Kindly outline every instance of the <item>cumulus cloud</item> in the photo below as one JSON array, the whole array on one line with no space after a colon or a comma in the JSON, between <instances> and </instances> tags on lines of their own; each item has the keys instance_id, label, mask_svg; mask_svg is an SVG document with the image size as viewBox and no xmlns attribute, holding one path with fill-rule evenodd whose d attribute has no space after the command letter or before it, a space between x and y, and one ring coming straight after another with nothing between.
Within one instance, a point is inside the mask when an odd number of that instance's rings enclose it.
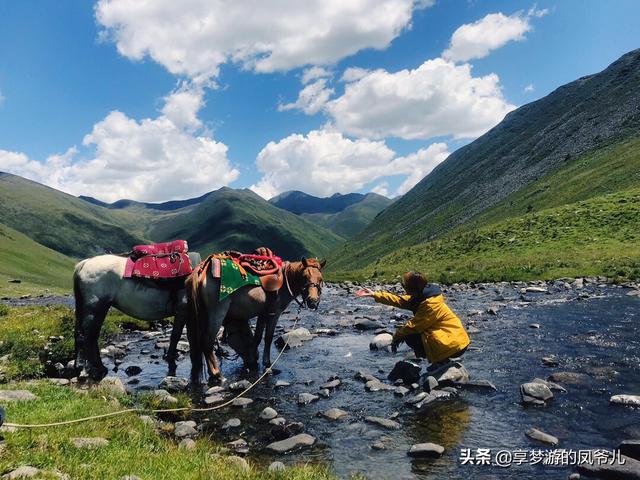
<instances>
[{"instance_id":1,"label":"cumulus cloud","mask_svg":"<svg viewBox=\"0 0 640 480\"><path fill-rule=\"evenodd\" d=\"M469 63L459 65L440 58L425 62L415 70L404 70L393 73L380 69L362 73L357 80L346 83L343 95L327 103L326 109L332 118L336 129L349 135L372 138L399 137L405 139L423 139L450 135L457 138L474 138L484 133L503 119L505 115L516 107L506 101L502 94L498 76L494 74L478 77L473 77Z\"/></svg>"},{"instance_id":2,"label":"cumulus cloud","mask_svg":"<svg viewBox=\"0 0 640 480\"><path fill-rule=\"evenodd\" d=\"M327 88L327 80L322 78L306 85L299 93L296 102L286 104L277 106L279 111L298 109L309 115L315 114L322 110L335 91L331 88Z\"/></svg>"},{"instance_id":3,"label":"cumulus cloud","mask_svg":"<svg viewBox=\"0 0 640 480\"><path fill-rule=\"evenodd\" d=\"M102 36L115 42L120 53L131 59L140 60L148 56L174 74L186 76L197 81L217 76L221 64L231 61L258 72L283 71L306 65L328 65L366 48L383 49L410 24L413 10L430 6L431 1L417 0L361 0L354 2L339 0L279 0L275 2L220 0L189 0L185 2L163 1L144 2L137 0L99 0L95 9L97 22L104 28Z\"/></svg>"},{"instance_id":4,"label":"cumulus cloud","mask_svg":"<svg viewBox=\"0 0 640 480\"><path fill-rule=\"evenodd\" d=\"M446 143L436 143L407 156L399 157L382 141L374 141L367 139L350 139L337 132L325 129L312 131L305 135L291 135L277 142L271 142L262 149L257 158L258 169L263 175L260 181L251 187L255 192L268 199L282 192L295 189L319 196L325 196L340 192L350 192L359 190L372 182L380 181L371 191L389 196L389 183L383 178L391 176L400 175L407 177L394 194L405 193L449 155Z\"/></svg>"},{"instance_id":5,"label":"cumulus cloud","mask_svg":"<svg viewBox=\"0 0 640 480\"><path fill-rule=\"evenodd\" d=\"M407 192L435 168L439 164L447 158L450 153L445 143L434 143L425 148L421 149L416 152L406 156L397 158L392 162L390 170L399 174L407 174L406 178L396 191L396 195L401 195Z\"/></svg>"},{"instance_id":6,"label":"cumulus cloud","mask_svg":"<svg viewBox=\"0 0 640 480\"><path fill-rule=\"evenodd\" d=\"M510 41L521 41L525 38L525 34L532 29L530 21L534 17L539 18L545 15L548 11L533 8L525 14L521 12L508 16L501 13L490 14L473 23L460 26L452 35L449 46L442 54L443 58L456 62L460 61L464 62L474 59L484 58L493 50L500 48Z\"/></svg>"},{"instance_id":7,"label":"cumulus cloud","mask_svg":"<svg viewBox=\"0 0 640 480\"><path fill-rule=\"evenodd\" d=\"M529 84L525 86L523 90L524 93L529 93L534 91L535 89L534 85L533 84Z\"/></svg>"},{"instance_id":8,"label":"cumulus cloud","mask_svg":"<svg viewBox=\"0 0 640 480\"><path fill-rule=\"evenodd\" d=\"M162 114L153 119L134 120L120 111L113 111L94 126L91 132L84 137L83 145L94 152L93 156L82 157L74 146L62 155L51 155L43 163L30 159L23 153L0 151L0 169L26 177L75 195L90 195L105 201L127 198L143 201L159 201L194 197L228 184L238 177L239 171L232 167L227 157L227 146L196 130L201 123L195 115L204 103L201 90L182 88L165 98Z\"/></svg>"},{"instance_id":9,"label":"cumulus cloud","mask_svg":"<svg viewBox=\"0 0 640 480\"><path fill-rule=\"evenodd\" d=\"M382 141L373 141L366 139L351 140L340 133L326 130L314 130L305 135L293 134L277 142L270 142L262 149L257 158L256 164L263 176L259 182L250 188L267 199L288 190L299 189L314 195L324 196L339 192L351 192L363 188L366 184L391 173L387 169L396 154Z\"/></svg>"},{"instance_id":10,"label":"cumulus cloud","mask_svg":"<svg viewBox=\"0 0 640 480\"><path fill-rule=\"evenodd\" d=\"M301 82L305 85L312 81L317 79L330 77L332 75L330 71L323 67L314 66L304 70L301 78Z\"/></svg>"}]
</instances>

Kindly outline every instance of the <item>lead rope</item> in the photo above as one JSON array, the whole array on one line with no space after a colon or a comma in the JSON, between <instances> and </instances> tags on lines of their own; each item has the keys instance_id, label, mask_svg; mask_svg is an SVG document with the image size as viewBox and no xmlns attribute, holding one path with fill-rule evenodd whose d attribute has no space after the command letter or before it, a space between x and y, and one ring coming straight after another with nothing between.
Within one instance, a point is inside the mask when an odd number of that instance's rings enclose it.
<instances>
[{"instance_id":1,"label":"lead rope","mask_svg":"<svg viewBox=\"0 0 640 480\"><path fill-rule=\"evenodd\" d=\"M150 410L139 407L121 410L114 412L65 421L43 424L28 424L4 423L5 427L20 429L28 429L45 428L70 425L122 415L129 413L136 413L140 412L153 413L166 413L190 411L195 412L205 412L219 410L231 404L237 399L241 397L250 391L268 375L272 372L273 368L280 359L282 355L287 348L289 343L287 339L271 366L266 369L262 375L244 390L233 398L221 404L211 407L193 408L195 407L184 407L168 409L154 409ZM294 321L293 328L295 329L300 319L301 306L299 307Z\"/></svg>"}]
</instances>

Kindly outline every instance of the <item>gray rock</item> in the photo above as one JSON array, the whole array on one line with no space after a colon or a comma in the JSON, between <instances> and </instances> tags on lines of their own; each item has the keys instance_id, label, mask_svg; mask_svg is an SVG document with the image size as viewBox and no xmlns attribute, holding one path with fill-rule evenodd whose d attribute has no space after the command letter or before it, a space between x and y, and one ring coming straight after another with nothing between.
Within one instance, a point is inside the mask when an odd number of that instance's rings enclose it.
<instances>
[{"instance_id":1,"label":"gray rock","mask_svg":"<svg viewBox=\"0 0 640 480\"><path fill-rule=\"evenodd\" d=\"M205 393L206 396L212 395L221 394L227 390L226 387L222 386L211 386Z\"/></svg>"},{"instance_id":2,"label":"gray rock","mask_svg":"<svg viewBox=\"0 0 640 480\"><path fill-rule=\"evenodd\" d=\"M3 479L13 480L16 479L32 478L40 474L40 470L34 467L30 466L22 466L2 476Z\"/></svg>"},{"instance_id":3,"label":"gray rock","mask_svg":"<svg viewBox=\"0 0 640 480\"><path fill-rule=\"evenodd\" d=\"M276 472L283 471L287 468L286 467L283 463L278 461L274 461L269 465L268 470L270 472Z\"/></svg>"},{"instance_id":4,"label":"gray rock","mask_svg":"<svg viewBox=\"0 0 640 480\"><path fill-rule=\"evenodd\" d=\"M186 391L189 383L187 379L173 376L167 376L161 381L159 387L173 393Z\"/></svg>"},{"instance_id":5,"label":"gray rock","mask_svg":"<svg viewBox=\"0 0 640 480\"><path fill-rule=\"evenodd\" d=\"M286 349L299 347L305 342L311 340L314 336L305 328L301 327L286 333L276 339L275 344L278 349L284 349L286 344Z\"/></svg>"},{"instance_id":6,"label":"gray rock","mask_svg":"<svg viewBox=\"0 0 640 480\"><path fill-rule=\"evenodd\" d=\"M184 438L179 442L178 446L179 448L187 450L192 450L196 448L196 443L193 439L189 438Z\"/></svg>"},{"instance_id":7,"label":"gray rock","mask_svg":"<svg viewBox=\"0 0 640 480\"><path fill-rule=\"evenodd\" d=\"M317 441L314 437L306 433L302 433L270 444L266 447L270 452L281 454L302 448L312 446Z\"/></svg>"},{"instance_id":8,"label":"gray rock","mask_svg":"<svg viewBox=\"0 0 640 480\"><path fill-rule=\"evenodd\" d=\"M227 462L237 467L246 472L250 470L250 466L246 459L243 458L239 456L234 455L226 457Z\"/></svg>"},{"instance_id":9,"label":"gray rock","mask_svg":"<svg viewBox=\"0 0 640 480\"><path fill-rule=\"evenodd\" d=\"M186 341L179 341L177 344L176 348L178 352L182 353L186 353L189 352L190 348L190 346L188 342Z\"/></svg>"},{"instance_id":10,"label":"gray rock","mask_svg":"<svg viewBox=\"0 0 640 480\"><path fill-rule=\"evenodd\" d=\"M530 438L537 441L554 446L558 445L559 441L557 437L554 436L541 431L535 428L531 428L525 432L525 435Z\"/></svg>"},{"instance_id":11,"label":"gray rock","mask_svg":"<svg viewBox=\"0 0 640 480\"><path fill-rule=\"evenodd\" d=\"M77 437L70 439L71 444L77 448L82 449L95 449L106 446L110 443L107 439L99 437Z\"/></svg>"},{"instance_id":12,"label":"gray rock","mask_svg":"<svg viewBox=\"0 0 640 480\"><path fill-rule=\"evenodd\" d=\"M157 389L153 391L153 395L158 398L161 402L171 404L176 404L178 403L178 399L170 394L169 392L163 389Z\"/></svg>"},{"instance_id":13,"label":"gray rock","mask_svg":"<svg viewBox=\"0 0 640 480\"><path fill-rule=\"evenodd\" d=\"M535 378L531 381L534 383L538 383L546 385L552 391L556 391L566 393L567 391L565 388L560 385L556 383L551 381L547 381L539 378Z\"/></svg>"},{"instance_id":14,"label":"gray rock","mask_svg":"<svg viewBox=\"0 0 640 480\"><path fill-rule=\"evenodd\" d=\"M354 327L358 330L364 331L367 330L375 330L384 326L379 322L368 319L362 319L357 321L354 325Z\"/></svg>"},{"instance_id":15,"label":"gray rock","mask_svg":"<svg viewBox=\"0 0 640 480\"><path fill-rule=\"evenodd\" d=\"M547 401L551 400L553 398L553 394L546 384L533 382L521 384L520 391L523 403L537 405L545 405Z\"/></svg>"},{"instance_id":16,"label":"gray rock","mask_svg":"<svg viewBox=\"0 0 640 480\"><path fill-rule=\"evenodd\" d=\"M540 329L541 327L542 326L538 323L533 323L529 325L530 328L535 329Z\"/></svg>"},{"instance_id":17,"label":"gray rock","mask_svg":"<svg viewBox=\"0 0 640 480\"><path fill-rule=\"evenodd\" d=\"M578 472L589 477L595 477L603 479L613 479L636 480L640 480L640 461L624 456L620 456L620 462L617 458L610 466L609 461L603 463L595 462L593 464L585 463L578 465Z\"/></svg>"},{"instance_id":18,"label":"gray rock","mask_svg":"<svg viewBox=\"0 0 640 480\"><path fill-rule=\"evenodd\" d=\"M239 428L241 425L241 420L237 418L232 418L230 419L229 419L223 424L221 428L224 430L234 429L235 428Z\"/></svg>"},{"instance_id":19,"label":"gray rock","mask_svg":"<svg viewBox=\"0 0 640 480\"><path fill-rule=\"evenodd\" d=\"M269 424L273 425L278 426L284 425L286 423L286 419L282 417L277 417L269 421Z\"/></svg>"},{"instance_id":20,"label":"gray rock","mask_svg":"<svg viewBox=\"0 0 640 480\"><path fill-rule=\"evenodd\" d=\"M629 440L625 440L620 443L617 448L621 454L636 460L640 460L640 439L631 439Z\"/></svg>"},{"instance_id":21,"label":"gray rock","mask_svg":"<svg viewBox=\"0 0 640 480\"><path fill-rule=\"evenodd\" d=\"M395 386L384 383L377 379L369 380L365 385L365 389L370 392L383 391L395 391Z\"/></svg>"},{"instance_id":22,"label":"gray rock","mask_svg":"<svg viewBox=\"0 0 640 480\"><path fill-rule=\"evenodd\" d=\"M227 443L228 448L236 453L245 454L249 452L248 443L243 439L241 438Z\"/></svg>"},{"instance_id":23,"label":"gray rock","mask_svg":"<svg viewBox=\"0 0 640 480\"><path fill-rule=\"evenodd\" d=\"M204 400L205 404L210 405L221 403L225 401L225 397L219 394L208 395Z\"/></svg>"},{"instance_id":24,"label":"gray rock","mask_svg":"<svg viewBox=\"0 0 640 480\"><path fill-rule=\"evenodd\" d=\"M70 384L70 380L65 378L49 378L49 381L53 384L59 386L66 386Z\"/></svg>"},{"instance_id":25,"label":"gray rock","mask_svg":"<svg viewBox=\"0 0 640 480\"><path fill-rule=\"evenodd\" d=\"M430 392L434 390L439 386L438 382L433 376L429 375L425 375L424 377L425 377L422 383L423 390L426 392Z\"/></svg>"},{"instance_id":26,"label":"gray rock","mask_svg":"<svg viewBox=\"0 0 640 480\"><path fill-rule=\"evenodd\" d=\"M300 393L297 400L298 405L306 405L319 399L319 396L308 393Z\"/></svg>"},{"instance_id":27,"label":"gray rock","mask_svg":"<svg viewBox=\"0 0 640 480\"><path fill-rule=\"evenodd\" d=\"M100 381L99 386L103 389L114 395L122 395L127 393L124 385L122 381L119 377L111 376L107 376Z\"/></svg>"},{"instance_id":28,"label":"gray rock","mask_svg":"<svg viewBox=\"0 0 640 480\"><path fill-rule=\"evenodd\" d=\"M281 388L290 386L290 383L286 381L282 380L277 380L275 384L275 388Z\"/></svg>"},{"instance_id":29,"label":"gray rock","mask_svg":"<svg viewBox=\"0 0 640 480\"><path fill-rule=\"evenodd\" d=\"M610 399L610 403L629 406L640 407L640 395L619 394L617 395L613 395Z\"/></svg>"},{"instance_id":30,"label":"gray rock","mask_svg":"<svg viewBox=\"0 0 640 480\"><path fill-rule=\"evenodd\" d=\"M492 391L497 391L496 385L487 380L477 380L475 381L470 381L466 383L458 384L454 384L455 387L467 390Z\"/></svg>"},{"instance_id":31,"label":"gray rock","mask_svg":"<svg viewBox=\"0 0 640 480\"><path fill-rule=\"evenodd\" d=\"M379 450L377 451L385 450L386 448L385 444L382 442L379 441L372 444L371 443L371 448L374 450Z\"/></svg>"},{"instance_id":32,"label":"gray rock","mask_svg":"<svg viewBox=\"0 0 640 480\"><path fill-rule=\"evenodd\" d=\"M318 391L318 395L324 398L330 398L331 394L330 390L329 390L325 388Z\"/></svg>"},{"instance_id":33,"label":"gray rock","mask_svg":"<svg viewBox=\"0 0 640 480\"><path fill-rule=\"evenodd\" d=\"M260 414L260 418L264 420L271 420L279 416L276 410L270 407L265 407Z\"/></svg>"},{"instance_id":34,"label":"gray rock","mask_svg":"<svg viewBox=\"0 0 640 480\"><path fill-rule=\"evenodd\" d=\"M400 429L401 425L399 423L392 420L379 417L367 416L364 420L369 423L375 424L384 428L391 429Z\"/></svg>"},{"instance_id":35,"label":"gray rock","mask_svg":"<svg viewBox=\"0 0 640 480\"><path fill-rule=\"evenodd\" d=\"M142 372L142 368L138 366L133 365L128 367L125 370L125 374L128 376L135 376Z\"/></svg>"},{"instance_id":36,"label":"gray rock","mask_svg":"<svg viewBox=\"0 0 640 480\"><path fill-rule=\"evenodd\" d=\"M375 336L373 340L371 341L369 346L370 350L384 350L391 351L391 345L393 337L390 333L382 333Z\"/></svg>"},{"instance_id":37,"label":"gray rock","mask_svg":"<svg viewBox=\"0 0 640 480\"><path fill-rule=\"evenodd\" d=\"M403 360L396 363L387 378L392 381L402 380L406 384L410 385L410 384L418 382L420 378L421 367L410 361L406 360Z\"/></svg>"},{"instance_id":38,"label":"gray rock","mask_svg":"<svg viewBox=\"0 0 640 480\"><path fill-rule=\"evenodd\" d=\"M428 369L427 373L435 378L440 386L444 386L465 383L470 380L470 375L462 363L458 362L450 362L442 366L429 371Z\"/></svg>"},{"instance_id":39,"label":"gray rock","mask_svg":"<svg viewBox=\"0 0 640 480\"><path fill-rule=\"evenodd\" d=\"M358 380L365 382L365 383L373 380L377 380L377 379L374 375L369 372L364 370L360 370L355 374L355 378Z\"/></svg>"},{"instance_id":40,"label":"gray rock","mask_svg":"<svg viewBox=\"0 0 640 480\"><path fill-rule=\"evenodd\" d=\"M338 408L331 408L321 413L321 416L329 420L330 420L334 421L339 420L347 416L347 412Z\"/></svg>"},{"instance_id":41,"label":"gray rock","mask_svg":"<svg viewBox=\"0 0 640 480\"><path fill-rule=\"evenodd\" d=\"M197 435L197 431L195 428L197 423L193 421L182 421L175 423L174 434L176 437L181 438L189 437Z\"/></svg>"},{"instance_id":42,"label":"gray rock","mask_svg":"<svg viewBox=\"0 0 640 480\"><path fill-rule=\"evenodd\" d=\"M589 382L590 378L589 376L583 373L573 372L565 372L557 372L549 375L548 379L553 382L568 384L581 384Z\"/></svg>"},{"instance_id":43,"label":"gray rock","mask_svg":"<svg viewBox=\"0 0 640 480\"><path fill-rule=\"evenodd\" d=\"M32 401L37 399L38 397L29 391L25 390L0 390L0 401L4 402L23 401Z\"/></svg>"},{"instance_id":44,"label":"gray rock","mask_svg":"<svg viewBox=\"0 0 640 480\"><path fill-rule=\"evenodd\" d=\"M320 386L321 389L333 389L338 387L341 383L342 382L338 379L334 379Z\"/></svg>"},{"instance_id":45,"label":"gray rock","mask_svg":"<svg viewBox=\"0 0 640 480\"><path fill-rule=\"evenodd\" d=\"M245 379L229 384L229 390L233 391L234 392L240 392L245 390L251 386L251 382Z\"/></svg>"},{"instance_id":46,"label":"gray rock","mask_svg":"<svg viewBox=\"0 0 640 480\"><path fill-rule=\"evenodd\" d=\"M245 408L252 404L253 400L249 398L240 397L235 399L234 399L231 405L236 408Z\"/></svg>"},{"instance_id":47,"label":"gray rock","mask_svg":"<svg viewBox=\"0 0 640 480\"><path fill-rule=\"evenodd\" d=\"M546 357L542 357L542 361L543 365L547 366L552 367L558 366L559 364L558 360L554 357L552 356L548 356Z\"/></svg>"},{"instance_id":48,"label":"gray rock","mask_svg":"<svg viewBox=\"0 0 640 480\"><path fill-rule=\"evenodd\" d=\"M426 395L418 402L412 405L416 408L420 409L436 401L445 400L451 399L457 395L457 391L452 387L444 387L447 388L451 388L451 390L435 390L428 393L423 391Z\"/></svg>"},{"instance_id":49,"label":"gray rock","mask_svg":"<svg viewBox=\"0 0 640 480\"><path fill-rule=\"evenodd\" d=\"M444 447L437 444L426 442L428 443L413 444L408 453L409 456L415 458L439 458L444 452Z\"/></svg>"},{"instance_id":50,"label":"gray rock","mask_svg":"<svg viewBox=\"0 0 640 480\"><path fill-rule=\"evenodd\" d=\"M398 396L403 397L411 391L407 388L401 385L395 388L394 395Z\"/></svg>"}]
</instances>

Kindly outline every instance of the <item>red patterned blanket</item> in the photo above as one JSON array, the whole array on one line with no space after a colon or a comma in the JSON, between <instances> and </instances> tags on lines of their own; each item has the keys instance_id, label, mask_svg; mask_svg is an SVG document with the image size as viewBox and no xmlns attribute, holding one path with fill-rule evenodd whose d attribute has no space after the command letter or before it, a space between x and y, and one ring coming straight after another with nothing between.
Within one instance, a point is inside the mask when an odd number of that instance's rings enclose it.
<instances>
[{"instance_id":1,"label":"red patterned blanket","mask_svg":"<svg viewBox=\"0 0 640 480\"><path fill-rule=\"evenodd\" d=\"M126 278L136 277L139 278L158 279L182 277L191 273L192 269L189 262L187 241L182 240L148 245L138 245L133 247L131 255L127 260L124 276Z\"/></svg>"}]
</instances>

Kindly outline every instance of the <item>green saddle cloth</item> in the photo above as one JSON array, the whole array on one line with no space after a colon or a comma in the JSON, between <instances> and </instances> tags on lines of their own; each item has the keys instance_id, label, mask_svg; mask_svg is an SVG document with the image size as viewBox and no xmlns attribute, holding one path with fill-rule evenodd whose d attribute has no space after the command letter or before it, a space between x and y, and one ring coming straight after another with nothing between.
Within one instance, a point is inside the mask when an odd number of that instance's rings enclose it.
<instances>
[{"instance_id":1,"label":"green saddle cloth","mask_svg":"<svg viewBox=\"0 0 640 480\"><path fill-rule=\"evenodd\" d=\"M244 278L241 272L239 266L230 259L220 259L221 275L221 280L220 284L219 301L223 300L237 290L248 285L255 286L261 286L261 282L259 277L251 272L246 271L246 275Z\"/></svg>"}]
</instances>

